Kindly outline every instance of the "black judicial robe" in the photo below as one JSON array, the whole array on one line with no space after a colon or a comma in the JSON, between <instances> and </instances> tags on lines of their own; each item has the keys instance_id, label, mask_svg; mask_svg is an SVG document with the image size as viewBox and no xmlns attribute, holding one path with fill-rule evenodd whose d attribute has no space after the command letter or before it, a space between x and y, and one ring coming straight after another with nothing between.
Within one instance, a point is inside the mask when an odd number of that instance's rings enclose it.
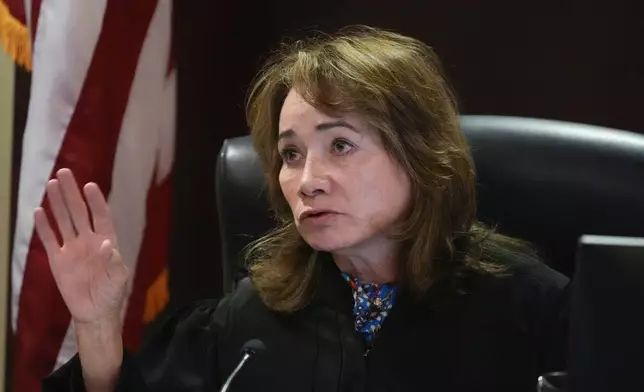
<instances>
[{"instance_id":1,"label":"black judicial robe","mask_svg":"<svg viewBox=\"0 0 644 392\"><path fill-rule=\"evenodd\" d=\"M251 338L261 339L267 347L241 369L230 390L236 392L264 391L268 392L431 391L449 392L482 391L507 392L533 392L539 374L565 368L568 279L540 262L524 256L513 256L503 261L509 267L505 277L474 275L460 279L458 284L440 283L421 300L399 291L393 308L374 341L374 346L366 357L363 338L354 328L352 291L331 259L324 262L318 289L307 307L290 315L275 314L264 305L250 281L244 280L233 293L220 301L204 300L177 310L136 357L125 352L117 388L119 392L217 391L238 363L241 347ZM79 358L75 357L43 381L43 392L84 391Z\"/></svg>"}]
</instances>

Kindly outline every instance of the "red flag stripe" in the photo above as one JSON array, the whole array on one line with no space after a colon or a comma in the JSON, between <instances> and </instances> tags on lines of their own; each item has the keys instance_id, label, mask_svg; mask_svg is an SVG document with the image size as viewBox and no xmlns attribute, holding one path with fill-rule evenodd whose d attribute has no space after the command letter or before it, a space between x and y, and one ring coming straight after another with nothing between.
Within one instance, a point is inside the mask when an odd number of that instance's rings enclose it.
<instances>
[{"instance_id":1,"label":"red flag stripe","mask_svg":"<svg viewBox=\"0 0 644 392\"><path fill-rule=\"evenodd\" d=\"M157 0L109 0L105 9L104 22L82 90L54 165L53 172L63 167L71 167L80 183L95 181L106 195L110 192L114 157L122 120L143 42L146 36L149 24L157 4ZM18 391L40 391L40 379L51 372L69 324L69 313L53 281L46 257L39 240L34 236L31 240L25 268L20 298L14 350L13 379ZM37 21L39 13L39 0L32 0L32 17ZM45 197L41 205L45 206L47 202Z\"/></svg>"},{"instance_id":2,"label":"red flag stripe","mask_svg":"<svg viewBox=\"0 0 644 392\"><path fill-rule=\"evenodd\" d=\"M172 182L170 174L159 184L153 183L148 194L146 206L148 217L134 278L133 286L138 289L133 290L130 296L129 304L124 322L123 341L126 348L131 351L139 350L142 339L144 305L147 291L162 271L166 265L169 241L170 215L159 213L161 211L169 211L171 207ZM156 173L152 180L156 183L157 179Z\"/></svg>"},{"instance_id":3,"label":"red flag stripe","mask_svg":"<svg viewBox=\"0 0 644 392\"><path fill-rule=\"evenodd\" d=\"M122 122L118 146L114 162L111 193L107 197L112 213L122 255L131 267L135 277L141 269L153 268L148 259L141 260L140 256L144 249L144 238L148 219L158 219L147 212L146 203L150 196L151 185L156 172L157 178L156 183L160 182L171 173L174 155L174 121L176 86L176 73L166 74L165 64L170 53L171 2L159 2L149 28L140 56L139 64L131 87L127 108ZM60 366L75 354L77 349L73 331L70 327L57 359L56 366ZM128 297L127 308L137 307L140 296L136 294L140 290L145 291L149 288L132 282L128 286ZM124 323L124 334L140 335L142 331L138 328L139 324L133 327L128 323ZM154 215L171 213L169 208L150 211ZM160 255L158 262L165 262L164 255ZM169 293L155 292L162 298ZM137 347L127 346L131 350Z\"/></svg>"},{"instance_id":4,"label":"red flag stripe","mask_svg":"<svg viewBox=\"0 0 644 392\"><path fill-rule=\"evenodd\" d=\"M11 15L24 25L26 25L25 7L24 0L0 0L0 2L4 2L10 11Z\"/></svg>"},{"instance_id":5,"label":"red flag stripe","mask_svg":"<svg viewBox=\"0 0 644 392\"><path fill-rule=\"evenodd\" d=\"M40 14L41 4L41 0L31 0L31 18L30 25L32 40L32 45L37 33L37 28Z\"/></svg>"}]
</instances>

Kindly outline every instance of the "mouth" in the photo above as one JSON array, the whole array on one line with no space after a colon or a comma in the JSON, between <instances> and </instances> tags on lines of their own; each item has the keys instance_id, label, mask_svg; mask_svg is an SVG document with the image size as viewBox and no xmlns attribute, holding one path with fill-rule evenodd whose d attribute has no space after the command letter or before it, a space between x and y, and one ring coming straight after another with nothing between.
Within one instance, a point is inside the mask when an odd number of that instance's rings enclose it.
<instances>
[{"instance_id":1,"label":"mouth","mask_svg":"<svg viewBox=\"0 0 644 392\"><path fill-rule=\"evenodd\" d=\"M337 214L337 212L329 210L309 210L301 214L300 219L301 220L309 219L320 218Z\"/></svg>"}]
</instances>

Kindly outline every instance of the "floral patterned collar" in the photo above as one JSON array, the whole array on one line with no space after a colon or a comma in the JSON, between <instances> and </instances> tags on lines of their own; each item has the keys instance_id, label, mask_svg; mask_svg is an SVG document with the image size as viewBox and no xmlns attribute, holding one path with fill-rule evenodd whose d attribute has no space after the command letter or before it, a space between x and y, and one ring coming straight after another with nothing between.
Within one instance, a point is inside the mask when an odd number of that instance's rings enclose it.
<instances>
[{"instance_id":1,"label":"floral patterned collar","mask_svg":"<svg viewBox=\"0 0 644 392\"><path fill-rule=\"evenodd\" d=\"M395 297L395 286L388 284L380 284L362 283L357 279L345 273L342 273L343 278L350 284L352 289L354 302L353 312L355 317L355 327L356 331L363 333L369 351L376 334L380 329L383 323L393 306Z\"/></svg>"}]
</instances>

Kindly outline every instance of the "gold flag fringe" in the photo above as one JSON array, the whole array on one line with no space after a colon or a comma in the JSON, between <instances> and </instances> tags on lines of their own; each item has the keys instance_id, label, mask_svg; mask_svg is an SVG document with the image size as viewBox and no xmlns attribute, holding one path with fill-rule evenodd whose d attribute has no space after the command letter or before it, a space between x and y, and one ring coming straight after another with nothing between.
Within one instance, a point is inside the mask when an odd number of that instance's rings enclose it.
<instances>
[{"instance_id":1,"label":"gold flag fringe","mask_svg":"<svg viewBox=\"0 0 644 392\"><path fill-rule=\"evenodd\" d=\"M169 301L168 271L166 267L155 280L151 286L147 290L143 314L143 322L147 324L153 321L164 309L167 305Z\"/></svg>"},{"instance_id":2,"label":"gold flag fringe","mask_svg":"<svg viewBox=\"0 0 644 392\"><path fill-rule=\"evenodd\" d=\"M32 61L31 63L31 40L28 28L24 25L11 14L7 5L0 0L0 44L11 58L14 62L31 72Z\"/></svg>"}]
</instances>

